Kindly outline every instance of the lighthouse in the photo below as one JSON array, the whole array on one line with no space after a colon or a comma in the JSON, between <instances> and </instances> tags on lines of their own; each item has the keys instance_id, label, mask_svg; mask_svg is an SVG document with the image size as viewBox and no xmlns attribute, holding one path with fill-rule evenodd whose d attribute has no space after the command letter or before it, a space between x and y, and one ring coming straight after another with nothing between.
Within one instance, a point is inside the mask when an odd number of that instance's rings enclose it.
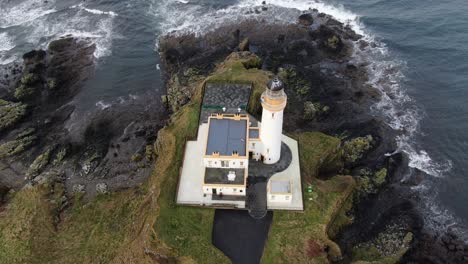
<instances>
[{"instance_id":1,"label":"lighthouse","mask_svg":"<svg viewBox=\"0 0 468 264\"><path fill-rule=\"evenodd\" d=\"M267 89L261 94L262 115L260 134L260 138L263 144L262 154L264 164L273 164L279 161L281 154L281 140L282 136L283 114L284 109L287 103L287 97L284 91L283 83L275 76L267 85Z\"/></svg>"}]
</instances>

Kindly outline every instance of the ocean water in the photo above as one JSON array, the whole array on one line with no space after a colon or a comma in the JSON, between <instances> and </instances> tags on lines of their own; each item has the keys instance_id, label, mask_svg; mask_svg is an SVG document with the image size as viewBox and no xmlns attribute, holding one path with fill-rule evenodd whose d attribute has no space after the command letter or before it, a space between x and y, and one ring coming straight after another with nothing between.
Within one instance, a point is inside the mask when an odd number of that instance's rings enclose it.
<instances>
[{"instance_id":1,"label":"ocean water","mask_svg":"<svg viewBox=\"0 0 468 264\"><path fill-rule=\"evenodd\" d=\"M268 10L256 15L249 11L260 8L262 0L104 0L84 2L79 0L0 0L0 66L21 58L23 53L35 48L44 48L51 40L67 35L85 38L96 44L95 58L97 67L96 72L73 102L81 114L73 118L85 118L87 112L96 111L151 93L163 94L157 50L157 38L163 34L181 34L187 32L201 34L225 23L251 18L295 24L294 18L303 11L313 8L332 15L377 45L354 54L355 61L370 61L368 69L371 78L370 83L383 92L382 101L372 107L373 113L384 117L390 126L401 133L398 138L399 150L409 154L412 174L419 170L424 179L413 191L420 193L424 199L420 205L424 213L427 228L442 230L450 226L458 228L461 233L466 233L468 222L468 178L467 174L468 148L468 88L468 2L461 0L436 1L432 0L357 0L353 1L337 0L275 0L267 1Z\"/></svg>"}]
</instances>

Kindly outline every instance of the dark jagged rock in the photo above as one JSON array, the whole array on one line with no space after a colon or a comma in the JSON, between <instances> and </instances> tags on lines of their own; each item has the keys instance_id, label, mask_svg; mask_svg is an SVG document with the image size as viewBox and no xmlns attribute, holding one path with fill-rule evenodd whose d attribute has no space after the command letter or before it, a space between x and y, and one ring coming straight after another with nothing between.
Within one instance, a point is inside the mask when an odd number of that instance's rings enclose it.
<instances>
[{"instance_id":1,"label":"dark jagged rock","mask_svg":"<svg viewBox=\"0 0 468 264\"><path fill-rule=\"evenodd\" d=\"M301 25L305 26L309 26L313 24L313 18L312 14L306 13L308 14L303 14L299 16L298 20Z\"/></svg>"},{"instance_id":2,"label":"dark jagged rock","mask_svg":"<svg viewBox=\"0 0 468 264\"><path fill-rule=\"evenodd\" d=\"M17 74L8 73L9 80L0 82L0 118L1 122L0 133L0 188L11 189L19 189L25 185L47 182L50 175L60 174L67 193L82 192L88 197L104 192L102 186L106 186L106 192L134 186L142 183L149 175L152 167L150 162L154 157L151 147L156 138L156 134L164 121L165 111L156 103L158 99L150 95L102 111L97 109L89 113L88 117L71 120L76 107L70 103L94 72L94 43L69 37L65 37L51 42L47 50L35 50L24 54L22 68L11 67ZM137 162L131 162L132 155L139 155L143 158ZM72 122L75 129L65 128L65 122ZM193 71L188 71L187 75L194 76Z\"/></svg>"}]
</instances>

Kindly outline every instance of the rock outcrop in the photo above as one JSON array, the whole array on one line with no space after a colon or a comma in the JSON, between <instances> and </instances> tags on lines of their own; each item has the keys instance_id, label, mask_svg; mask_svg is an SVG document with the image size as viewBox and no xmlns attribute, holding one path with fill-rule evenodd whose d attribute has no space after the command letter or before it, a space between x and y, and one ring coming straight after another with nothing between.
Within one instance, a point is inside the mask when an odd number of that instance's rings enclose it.
<instances>
[{"instance_id":1,"label":"rock outcrop","mask_svg":"<svg viewBox=\"0 0 468 264\"><path fill-rule=\"evenodd\" d=\"M51 42L47 50L34 50L23 55L23 66L7 67L8 74L0 83L0 149L0 188L17 190L28 184L37 184L36 178L47 181L48 177L56 172L61 175L66 193L82 192L90 198L98 193L104 193L141 184L149 175L152 169L151 160L155 157L150 148L155 141L157 132L164 122L165 110L157 104L159 98L149 96L110 108L102 110L97 109L87 114L87 118L72 119L72 114L76 114L75 107L70 103L81 90L85 83L94 74L94 43L69 37L65 37ZM140 155L144 158L132 163L131 155ZM76 129L65 127L66 122L71 122Z\"/></svg>"}]
</instances>

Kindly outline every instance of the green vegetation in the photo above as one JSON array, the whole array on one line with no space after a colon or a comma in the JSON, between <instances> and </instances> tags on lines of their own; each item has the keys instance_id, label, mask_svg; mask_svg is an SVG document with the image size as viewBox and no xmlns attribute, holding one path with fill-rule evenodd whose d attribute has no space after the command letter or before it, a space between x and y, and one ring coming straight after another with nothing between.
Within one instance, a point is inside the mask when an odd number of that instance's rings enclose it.
<instances>
[{"instance_id":1,"label":"green vegetation","mask_svg":"<svg viewBox=\"0 0 468 264\"><path fill-rule=\"evenodd\" d=\"M335 36L333 36L327 39L327 42L326 40L325 45L328 49L333 50L333 51L338 49L340 42L340 41L339 37Z\"/></svg>"},{"instance_id":2,"label":"green vegetation","mask_svg":"<svg viewBox=\"0 0 468 264\"><path fill-rule=\"evenodd\" d=\"M317 110L312 102L309 101L305 101L307 102L304 102L304 119L308 120L313 119L314 119L317 113Z\"/></svg>"},{"instance_id":3,"label":"green vegetation","mask_svg":"<svg viewBox=\"0 0 468 264\"><path fill-rule=\"evenodd\" d=\"M49 149L48 148L45 152L38 156L36 158L30 166L27 172L27 176L35 176L41 172L44 168L49 163L51 150Z\"/></svg>"},{"instance_id":4,"label":"green vegetation","mask_svg":"<svg viewBox=\"0 0 468 264\"><path fill-rule=\"evenodd\" d=\"M140 215L139 208L143 202L145 195L142 191L130 190L108 195L102 195L89 202L85 203L77 196L70 210L64 215L60 223L56 224L57 214L63 201L63 185L52 182L21 190L15 194L9 203L5 211L0 214L0 263L115 263L114 259L118 250L123 250L122 245L129 242L132 233L136 233L140 227L135 224Z\"/></svg>"},{"instance_id":5,"label":"green vegetation","mask_svg":"<svg viewBox=\"0 0 468 264\"><path fill-rule=\"evenodd\" d=\"M239 44L239 50L242 51L248 51L249 49L249 38L244 38Z\"/></svg>"},{"instance_id":6,"label":"green vegetation","mask_svg":"<svg viewBox=\"0 0 468 264\"><path fill-rule=\"evenodd\" d=\"M385 182L387 175L387 168L382 168L376 172L372 172L369 168L364 168L359 171L359 176L357 177L358 187L358 192L356 192L356 198L364 197L369 194L376 193L379 187Z\"/></svg>"},{"instance_id":7,"label":"green vegetation","mask_svg":"<svg viewBox=\"0 0 468 264\"><path fill-rule=\"evenodd\" d=\"M57 82L55 78L52 78L47 81L47 85L48 89L53 90L55 90L57 87Z\"/></svg>"},{"instance_id":8,"label":"green vegetation","mask_svg":"<svg viewBox=\"0 0 468 264\"><path fill-rule=\"evenodd\" d=\"M29 99L34 95L36 90L35 89L34 87L24 86L26 85L21 85L15 89L14 95L16 99L20 100L24 100Z\"/></svg>"},{"instance_id":9,"label":"green vegetation","mask_svg":"<svg viewBox=\"0 0 468 264\"><path fill-rule=\"evenodd\" d=\"M33 73L27 73L23 75L21 79L21 84L26 85L33 85L39 81L39 76Z\"/></svg>"},{"instance_id":10,"label":"green vegetation","mask_svg":"<svg viewBox=\"0 0 468 264\"><path fill-rule=\"evenodd\" d=\"M154 146L150 145L146 145L145 148L145 158L149 161L150 161L154 160L155 156Z\"/></svg>"},{"instance_id":11,"label":"green vegetation","mask_svg":"<svg viewBox=\"0 0 468 264\"><path fill-rule=\"evenodd\" d=\"M51 213L51 205L45 198L49 191L47 187L36 187L34 188L24 189L16 193L8 205L5 211L0 214L0 263L40 263L46 254L43 252L48 252L49 242L54 233L53 217Z\"/></svg>"},{"instance_id":12,"label":"green vegetation","mask_svg":"<svg viewBox=\"0 0 468 264\"><path fill-rule=\"evenodd\" d=\"M131 157L131 160L134 162L140 162L143 158L143 156L141 154L137 153L135 155L134 153Z\"/></svg>"},{"instance_id":13,"label":"green vegetation","mask_svg":"<svg viewBox=\"0 0 468 264\"><path fill-rule=\"evenodd\" d=\"M353 249L353 259L355 264L392 264L399 263L399 261L409 248L410 243L413 239L413 235L411 232L401 235L396 239L396 235L387 233L380 233L376 240L369 243L364 243L359 245Z\"/></svg>"},{"instance_id":14,"label":"green vegetation","mask_svg":"<svg viewBox=\"0 0 468 264\"><path fill-rule=\"evenodd\" d=\"M55 158L52 163L55 166L61 163L66 156L67 154L67 149L68 148L64 147L60 149L56 154Z\"/></svg>"},{"instance_id":15,"label":"green vegetation","mask_svg":"<svg viewBox=\"0 0 468 264\"><path fill-rule=\"evenodd\" d=\"M352 221L345 215L351 204L348 199L352 193L355 185L353 178L349 176L336 176L326 180L317 179L319 172L326 168L340 166L340 153L339 149L340 143L339 139L316 132L309 132L292 135L298 141L300 148L301 169L303 174L303 186L311 185L313 192L304 191L304 212L296 213L278 211L274 213L273 223L270 232L263 259L263 263L328 263L327 255L333 259L341 256L340 247L330 239L329 233L335 233L343 226L348 224Z\"/></svg>"},{"instance_id":16,"label":"green vegetation","mask_svg":"<svg viewBox=\"0 0 468 264\"><path fill-rule=\"evenodd\" d=\"M284 82L285 86L292 90L301 98L309 94L310 90L310 83L299 75L296 70L297 69L291 68L279 68L278 71L278 75L280 79Z\"/></svg>"},{"instance_id":17,"label":"green vegetation","mask_svg":"<svg viewBox=\"0 0 468 264\"><path fill-rule=\"evenodd\" d=\"M317 132L304 132L306 133L292 135L298 142L300 151L301 167L303 174L303 181L308 182L318 177L320 172L337 172L343 165L341 159L341 154L340 147L341 141L337 138Z\"/></svg>"},{"instance_id":18,"label":"green vegetation","mask_svg":"<svg viewBox=\"0 0 468 264\"><path fill-rule=\"evenodd\" d=\"M324 181L316 179L312 182L314 189L313 193L304 193L304 213L299 213L283 212L279 211L275 212L272 225L262 261L264 263L328 263L327 254L332 258L339 258L341 255L340 247L328 237L328 230L332 224L348 224L350 220L334 222L335 218L342 209L343 203L347 200L353 189L354 185L353 179L349 176L336 176L328 180ZM327 247L329 252L324 251Z\"/></svg>"},{"instance_id":19,"label":"green vegetation","mask_svg":"<svg viewBox=\"0 0 468 264\"><path fill-rule=\"evenodd\" d=\"M31 128L30 129L26 129L26 130L17 135L15 139L7 142L1 145L0 146L0 158L2 158L12 156L22 152L28 148L35 142L37 138L35 134L35 129Z\"/></svg>"},{"instance_id":20,"label":"green vegetation","mask_svg":"<svg viewBox=\"0 0 468 264\"><path fill-rule=\"evenodd\" d=\"M306 101L305 103L304 101L304 111L303 118L306 120L311 120L315 118L316 116L329 111L329 107L327 106L323 106L319 103L314 103L310 101Z\"/></svg>"},{"instance_id":21,"label":"green vegetation","mask_svg":"<svg viewBox=\"0 0 468 264\"><path fill-rule=\"evenodd\" d=\"M15 89L14 95L16 99L21 100L27 100L31 98L36 92L36 90L35 85L40 81L40 77L37 75L33 73L27 73L22 76L22 77L20 81L20 85Z\"/></svg>"},{"instance_id":22,"label":"green vegetation","mask_svg":"<svg viewBox=\"0 0 468 264\"><path fill-rule=\"evenodd\" d=\"M26 115L27 106L21 103L16 103L7 101L0 99L0 132L1 132L6 129L9 128L15 124L22 118Z\"/></svg>"},{"instance_id":23,"label":"green vegetation","mask_svg":"<svg viewBox=\"0 0 468 264\"><path fill-rule=\"evenodd\" d=\"M375 178L374 180L376 185L380 187L385 181L386 179L387 173L387 169L385 168L383 168L381 169L375 173Z\"/></svg>"},{"instance_id":24,"label":"green vegetation","mask_svg":"<svg viewBox=\"0 0 468 264\"><path fill-rule=\"evenodd\" d=\"M345 142L343 148L343 156L345 160L345 162L350 163L356 162L357 161L362 158L364 154L372 148L373 138L371 135L368 135L364 137L358 137Z\"/></svg>"}]
</instances>

